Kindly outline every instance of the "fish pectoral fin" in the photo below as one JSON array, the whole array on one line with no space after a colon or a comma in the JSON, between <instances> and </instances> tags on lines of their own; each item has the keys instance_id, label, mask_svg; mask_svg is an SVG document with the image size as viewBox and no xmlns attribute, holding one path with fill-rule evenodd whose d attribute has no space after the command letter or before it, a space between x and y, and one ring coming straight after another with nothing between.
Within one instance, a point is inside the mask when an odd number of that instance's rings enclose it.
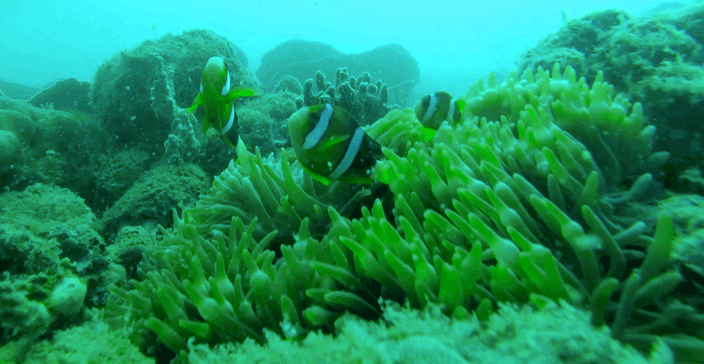
<instances>
[{"instance_id":1,"label":"fish pectoral fin","mask_svg":"<svg viewBox=\"0 0 704 364\"><path fill-rule=\"evenodd\" d=\"M316 173L312 171L306 167L301 164L301 165L306 172L315 180L326 186L330 186L330 179Z\"/></svg>"},{"instance_id":2,"label":"fish pectoral fin","mask_svg":"<svg viewBox=\"0 0 704 364\"><path fill-rule=\"evenodd\" d=\"M197 109L202 103L202 95L203 94L199 93L194 100L193 104L187 109L187 112L194 113Z\"/></svg>"},{"instance_id":3,"label":"fish pectoral fin","mask_svg":"<svg viewBox=\"0 0 704 364\"><path fill-rule=\"evenodd\" d=\"M355 177L351 177L341 178L340 181L348 183L366 185L371 185L378 181L376 181L369 177L361 176L353 176Z\"/></svg>"},{"instance_id":4,"label":"fish pectoral fin","mask_svg":"<svg viewBox=\"0 0 704 364\"><path fill-rule=\"evenodd\" d=\"M343 142L348 139L349 139L350 135L336 135L331 137L326 141L320 144L320 150L326 150L331 147L338 144Z\"/></svg>"},{"instance_id":5,"label":"fish pectoral fin","mask_svg":"<svg viewBox=\"0 0 704 364\"><path fill-rule=\"evenodd\" d=\"M466 104L464 100L459 99L456 101L456 105L458 112L462 112Z\"/></svg>"},{"instance_id":6,"label":"fish pectoral fin","mask_svg":"<svg viewBox=\"0 0 704 364\"><path fill-rule=\"evenodd\" d=\"M427 141L429 141L433 139L437 132L437 130L424 126L423 125L422 131L424 138Z\"/></svg>"},{"instance_id":7,"label":"fish pectoral fin","mask_svg":"<svg viewBox=\"0 0 704 364\"><path fill-rule=\"evenodd\" d=\"M259 96L261 93L257 88L251 87L235 87L230 90L227 94L226 98L226 102L231 102L239 98Z\"/></svg>"},{"instance_id":8,"label":"fish pectoral fin","mask_svg":"<svg viewBox=\"0 0 704 364\"><path fill-rule=\"evenodd\" d=\"M231 141L226 137L225 136L221 136L220 139L226 144L234 150L237 151L237 146Z\"/></svg>"}]
</instances>

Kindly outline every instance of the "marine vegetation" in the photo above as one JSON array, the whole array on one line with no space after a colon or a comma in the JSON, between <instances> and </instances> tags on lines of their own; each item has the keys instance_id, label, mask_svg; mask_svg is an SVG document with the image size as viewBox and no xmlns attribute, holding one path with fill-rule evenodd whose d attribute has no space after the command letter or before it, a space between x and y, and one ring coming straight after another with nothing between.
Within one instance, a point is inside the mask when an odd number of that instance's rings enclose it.
<instances>
[{"instance_id":1,"label":"marine vegetation","mask_svg":"<svg viewBox=\"0 0 704 364\"><path fill-rule=\"evenodd\" d=\"M381 145L384 156L376 164L370 176L388 188L393 198L362 205L359 217L348 212L374 193L373 188L356 190L354 195L336 195L343 183L317 184L288 150L282 150L279 159L249 153L243 145L237 145L238 158L214 180L209 193L174 217L173 229L160 229L162 238L146 255L134 278L127 286L114 286L105 317L113 324L132 326L130 338L148 353L164 344L181 359L199 343L218 345L252 340L263 344L272 333L289 340L300 340L312 331L339 332L340 319L347 311L367 319L382 319L383 301L394 301L418 309L437 308L456 322L469 321L492 326L495 310L515 303L543 311L560 304L588 309L594 327L608 326L612 337L646 352L669 346L679 362L696 362L704 353L701 290L686 280L680 266L670 259L674 233L671 218L663 213L654 227L620 213L626 204L643 198L653 187L651 172L667 159L667 153L652 152L653 127L645 123L641 105L616 94L599 72L590 85L571 68L554 65L551 70L524 71L522 75L512 74L500 85L491 74L486 84L479 82L459 98L466 104L457 123L442 122L433 138L427 139L413 109L393 110L363 130Z\"/></svg>"}]
</instances>

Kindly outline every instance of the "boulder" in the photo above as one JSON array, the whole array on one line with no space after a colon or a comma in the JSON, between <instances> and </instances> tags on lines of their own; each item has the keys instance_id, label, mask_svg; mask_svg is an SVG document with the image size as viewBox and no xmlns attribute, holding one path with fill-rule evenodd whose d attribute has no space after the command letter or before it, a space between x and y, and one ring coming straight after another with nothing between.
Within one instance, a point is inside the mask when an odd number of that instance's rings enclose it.
<instances>
[{"instance_id":1,"label":"boulder","mask_svg":"<svg viewBox=\"0 0 704 364\"><path fill-rule=\"evenodd\" d=\"M413 57L403 46L396 44L383 45L368 51L356 54L344 54L333 47L324 43L302 40L289 40L277 46L263 55L261 64L256 73L259 80L267 90L272 90L286 75L292 75L303 84L305 80L314 76L318 70L330 78L334 77L338 68L347 67L349 75L358 75L369 71L374 81L380 80L387 84L390 90L397 95L394 101L401 103L409 94L412 87L419 82L420 73L417 61Z\"/></svg>"}]
</instances>

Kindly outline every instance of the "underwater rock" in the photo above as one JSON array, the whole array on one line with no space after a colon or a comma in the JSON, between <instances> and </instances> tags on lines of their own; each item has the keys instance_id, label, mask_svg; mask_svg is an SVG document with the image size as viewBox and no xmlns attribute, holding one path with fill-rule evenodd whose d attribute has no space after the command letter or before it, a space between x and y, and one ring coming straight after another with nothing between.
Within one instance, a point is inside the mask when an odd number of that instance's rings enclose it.
<instances>
[{"instance_id":1,"label":"underwater rock","mask_svg":"<svg viewBox=\"0 0 704 364\"><path fill-rule=\"evenodd\" d=\"M194 117L188 117L182 109L189 107L198 93L202 69L208 58L216 54L228 62L232 85L255 86L255 80L239 58L241 51L225 38L208 30L196 29L177 35L168 34L155 41L146 41L132 49L119 52L103 63L97 70L91 91L91 103L104 124L106 131L112 135L120 146L139 144L142 149L160 156L164 151L164 143L171 133L180 140L169 144L182 149L167 151L167 154L182 155L196 155L200 146L189 139L195 139L197 126Z\"/></svg>"},{"instance_id":2,"label":"underwater rock","mask_svg":"<svg viewBox=\"0 0 704 364\"><path fill-rule=\"evenodd\" d=\"M82 280L77 277L65 277L56 285L48 300L49 305L55 314L58 314L70 317L75 316L81 311L84 306L83 303L87 293L87 286Z\"/></svg>"},{"instance_id":3,"label":"underwater rock","mask_svg":"<svg viewBox=\"0 0 704 364\"><path fill-rule=\"evenodd\" d=\"M12 178L0 181L0 187L7 186L11 189L21 190L31 183L41 182L69 188L90 202L94 177L96 156L111 147L111 139L102 129L95 115L77 110L62 111L35 107L25 101L8 98L0 98L0 130L12 131L22 143L23 164Z\"/></svg>"},{"instance_id":4,"label":"underwater rock","mask_svg":"<svg viewBox=\"0 0 704 364\"><path fill-rule=\"evenodd\" d=\"M54 84L38 92L27 101L37 107L46 106L50 105L54 110L79 110L85 112L92 112L92 108L90 105L89 93L90 89L90 83L77 81L75 78L68 78L68 79L56 81Z\"/></svg>"},{"instance_id":5,"label":"underwater rock","mask_svg":"<svg viewBox=\"0 0 704 364\"><path fill-rule=\"evenodd\" d=\"M44 270L56 270L62 259L69 259L80 274L98 273L101 259L104 254L101 247L105 245L102 239L92 226L97 219L83 199L68 189L37 183L20 192L10 192L0 195L0 266L11 268L12 274L24 274ZM23 256L24 260L16 260Z\"/></svg>"},{"instance_id":6,"label":"underwater rock","mask_svg":"<svg viewBox=\"0 0 704 364\"><path fill-rule=\"evenodd\" d=\"M346 55L330 45L321 42L293 39L280 44L275 47L264 54L261 59L261 63L256 72L256 76L268 90L273 87L287 75L292 75L302 83L310 74L314 74L318 70L319 65L342 58ZM306 64L310 64L311 70L303 70ZM339 65L332 64L331 67L339 67Z\"/></svg>"},{"instance_id":7,"label":"underwater rock","mask_svg":"<svg viewBox=\"0 0 704 364\"><path fill-rule=\"evenodd\" d=\"M17 83L0 80L0 89L2 89L3 96L8 98L21 99L25 100L30 98L33 95L42 89L36 87L24 85Z\"/></svg>"},{"instance_id":8,"label":"underwater rock","mask_svg":"<svg viewBox=\"0 0 704 364\"><path fill-rule=\"evenodd\" d=\"M19 139L13 132L6 130L0 130L0 176L2 176L17 168L17 163L21 162L22 159L21 146Z\"/></svg>"},{"instance_id":9,"label":"underwater rock","mask_svg":"<svg viewBox=\"0 0 704 364\"><path fill-rule=\"evenodd\" d=\"M395 102L403 105L408 98L412 87L419 82L420 73L417 61L405 48L397 44L390 44L377 47L371 50L357 54L345 54L324 43L301 40L290 40L279 45L262 56L261 64L257 70L256 75L266 89L272 89L283 78L287 75L292 75L303 84L307 78L319 71L327 75L334 75L339 67L347 67L350 74L357 75L369 70L373 79L381 79L389 85L389 89L394 89Z\"/></svg>"},{"instance_id":10,"label":"underwater rock","mask_svg":"<svg viewBox=\"0 0 704 364\"><path fill-rule=\"evenodd\" d=\"M298 79L291 75L285 75L280 79L274 87L274 92L279 92L286 91L291 92L298 95L303 95L303 86Z\"/></svg>"},{"instance_id":11,"label":"underwater rock","mask_svg":"<svg viewBox=\"0 0 704 364\"><path fill-rule=\"evenodd\" d=\"M187 205L194 203L199 195L207 192L210 182L205 173L196 164L185 164L180 166L160 165L147 172L118 199L114 205L108 209L99 221L99 228L102 235L112 242L122 226L155 226L159 223L163 226L171 226L173 209L180 203Z\"/></svg>"}]
</instances>

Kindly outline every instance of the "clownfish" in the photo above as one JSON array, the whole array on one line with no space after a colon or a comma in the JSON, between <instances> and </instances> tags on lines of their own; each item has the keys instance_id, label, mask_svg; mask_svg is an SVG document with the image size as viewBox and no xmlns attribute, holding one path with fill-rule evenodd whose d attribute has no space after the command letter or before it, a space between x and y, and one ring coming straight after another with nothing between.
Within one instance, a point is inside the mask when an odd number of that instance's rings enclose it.
<instances>
[{"instance_id":1,"label":"clownfish","mask_svg":"<svg viewBox=\"0 0 704 364\"><path fill-rule=\"evenodd\" d=\"M299 161L306 171L316 180L328 186L331 180L365 184L371 184L375 182L371 177L372 168L382 156L381 145L365 133L351 114L341 107L330 104L322 104L313 106L301 108L288 119L289 136L294 150Z\"/></svg>"},{"instance_id":2,"label":"clownfish","mask_svg":"<svg viewBox=\"0 0 704 364\"><path fill-rule=\"evenodd\" d=\"M259 93L257 89L249 87L231 87L231 81L227 64L222 57L210 57L202 73L200 88L192 106L186 109L193 114L200 105L204 105L204 114L203 129L205 133L211 126L217 130L221 139L234 148L239 140L238 128L239 130L238 120L234 105L235 100L239 98L257 96Z\"/></svg>"},{"instance_id":3,"label":"clownfish","mask_svg":"<svg viewBox=\"0 0 704 364\"><path fill-rule=\"evenodd\" d=\"M465 101L454 99L448 92L436 92L425 96L415 105L414 109L416 116L423 126L423 134L426 140L430 140L434 137L442 122L446 120L451 124L460 120L462 111L465 105Z\"/></svg>"}]
</instances>

